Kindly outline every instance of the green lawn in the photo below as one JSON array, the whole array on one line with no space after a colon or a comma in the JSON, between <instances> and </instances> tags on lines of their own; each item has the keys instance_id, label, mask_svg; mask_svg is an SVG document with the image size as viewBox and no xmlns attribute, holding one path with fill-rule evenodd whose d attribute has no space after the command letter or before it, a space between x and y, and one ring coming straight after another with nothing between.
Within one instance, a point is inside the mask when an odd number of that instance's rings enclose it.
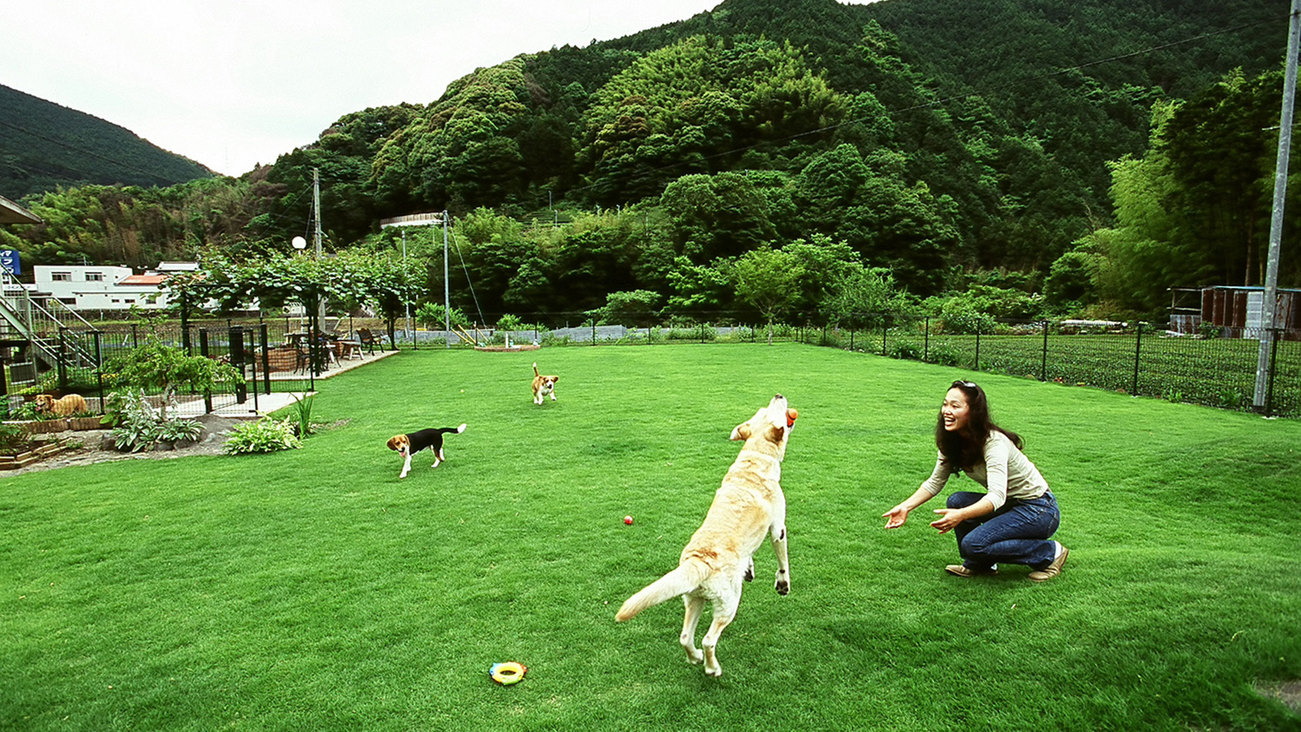
<instances>
[{"instance_id":1,"label":"green lawn","mask_svg":"<svg viewBox=\"0 0 1301 732\"><path fill-rule=\"evenodd\" d=\"M0 729L694 729L1086 730L1099 729L1301 729L1301 717L1257 690L1301 679L1301 543L1294 520L1301 479L1301 423L1002 376L975 374L991 395L996 419L1019 432L1064 508L1059 538L1073 550L1062 576L1040 586L1013 566L994 578L963 580L942 572L957 557L951 535L937 536L919 510L902 530L885 532L880 514L913 491L933 466L932 428L941 396L959 370L809 346L760 344L546 349L530 353L411 351L319 384L314 419L344 423L307 440L302 450L259 456L120 462L4 478L0 492ZM738 449L727 434L780 390L801 413L784 465L793 591L785 598L772 591L772 551L761 548L738 617L719 642L722 679L707 678L677 647L682 605L672 601L617 625L613 613L625 598L672 567ZM432 471L425 453L399 482L400 459L383 444L394 433L462 422L469 428L447 439L447 463ZM528 390L532 360L560 375L557 401L534 407ZM489 666L509 659L530 666L522 683L504 688L488 680Z\"/></svg>"}]
</instances>

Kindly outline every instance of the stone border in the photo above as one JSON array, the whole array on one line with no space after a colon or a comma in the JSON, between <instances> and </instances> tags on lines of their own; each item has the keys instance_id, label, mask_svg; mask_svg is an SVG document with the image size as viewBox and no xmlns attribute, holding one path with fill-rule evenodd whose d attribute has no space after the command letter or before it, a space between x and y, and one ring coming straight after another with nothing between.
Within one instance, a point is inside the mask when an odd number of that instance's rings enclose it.
<instances>
[{"instance_id":1,"label":"stone border","mask_svg":"<svg viewBox=\"0 0 1301 732\"><path fill-rule=\"evenodd\" d=\"M35 449L13 455L0 455L0 470L13 470L23 468L60 453L68 449L70 442L67 438L58 438Z\"/></svg>"}]
</instances>

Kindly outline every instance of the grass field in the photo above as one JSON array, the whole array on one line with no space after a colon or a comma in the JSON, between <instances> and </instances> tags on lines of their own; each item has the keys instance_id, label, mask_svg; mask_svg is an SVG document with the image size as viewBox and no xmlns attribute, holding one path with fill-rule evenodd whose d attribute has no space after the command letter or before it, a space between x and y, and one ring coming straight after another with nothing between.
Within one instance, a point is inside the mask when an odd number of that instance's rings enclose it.
<instances>
[{"instance_id":1,"label":"grass field","mask_svg":"<svg viewBox=\"0 0 1301 732\"><path fill-rule=\"evenodd\" d=\"M261 456L120 462L6 478L0 493L0 729L471 729L890 730L1301 729L1301 718L1270 693L1301 678L1301 544L1294 518L1301 478L1301 423L980 373L999 421L1020 432L1063 507L1061 539L1073 552L1060 578L1036 585L1014 566L995 577L964 581L942 572L957 557L952 537L935 535L920 509L901 530L884 532L880 514L913 491L933 467L933 421L947 383L970 372L810 346L787 344L545 349L534 353L408 352L320 384L314 419L335 424L294 451ZM682 605L672 601L618 625L613 612L626 597L673 567L737 450L727 434L780 390L801 413L784 465L793 590L784 598L772 591L772 551L761 548L736 619L718 645L723 677L707 678L677 647ZM400 459L383 445L394 432L469 424L446 442L448 462L431 472L425 453L399 482ZM534 407L528 389L532 361L561 376L555 401ZM489 666L509 659L530 666L523 682L504 688L488 680Z\"/></svg>"}]
</instances>

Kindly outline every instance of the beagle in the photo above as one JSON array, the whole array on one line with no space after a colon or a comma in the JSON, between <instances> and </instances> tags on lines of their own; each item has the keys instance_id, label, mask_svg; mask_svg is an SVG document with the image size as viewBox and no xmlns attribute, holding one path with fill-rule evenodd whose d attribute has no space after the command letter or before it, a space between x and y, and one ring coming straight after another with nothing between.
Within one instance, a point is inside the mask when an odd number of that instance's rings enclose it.
<instances>
[{"instance_id":1,"label":"beagle","mask_svg":"<svg viewBox=\"0 0 1301 732\"><path fill-rule=\"evenodd\" d=\"M451 433L463 433L468 425L464 423L455 428L433 428L420 430L412 433L397 435L388 440L387 445L389 449L399 452L404 458L404 464L399 478L405 478L410 470L412 455L425 449L431 450L435 458L432 468L436 468L445 458L443 452L444 435Z\"/></svg>"},{"instance_id":2,"label":"beagle","mask_svg":"<svg viewBox=\"0 0 1301 732\"><path fill-rule=\"evenodd\" d=\"M555 384L559 377L558 375L543 375L539 372L537 363L533 362L533 368L535 375L532 382L533 401L537 405L541 405L545 397L549 395L552 400L556 402L556 397L554 391Z\"/></svg>"}]
</instances>

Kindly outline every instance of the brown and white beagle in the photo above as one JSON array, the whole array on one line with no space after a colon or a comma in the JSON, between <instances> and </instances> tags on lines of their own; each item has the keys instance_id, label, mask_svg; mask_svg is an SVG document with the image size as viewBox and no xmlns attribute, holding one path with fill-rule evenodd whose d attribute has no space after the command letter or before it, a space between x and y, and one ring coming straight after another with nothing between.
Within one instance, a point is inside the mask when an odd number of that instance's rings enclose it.
<instances>
[{"instance_id":1,"label":"brown and white beagle","mask_svg":"<svg viewBox=\"0 0 1301 732\"><path fill-rule=\"evenodd\" d=\"M399 478L405 478L410 470L412 454L428 448L434 455L435 459L431 468L435 468L445 460L443 449L444 435L451 433L463 433L468 425L462 423L456 428L433 428L420 430L416 432L397 435L388 440L387 445L389 449L399 452L404 458L404 464Z\"/></svg>"},{"instance_id":2,"label":"brown and white beagle","mask_svg":"<svg viewBox=\"0 0 1301 732\"><path fill-rule=\"evenodd\" d=\"M544 375L539 372L537 363L533 362L533 368L535 375L532 382L533 401L537 405L541 405L545 397L549 395L552 400L556 402L556 397L554 391L555 384L559 377L558 375Z\"/></svg>"}]
</instances>

